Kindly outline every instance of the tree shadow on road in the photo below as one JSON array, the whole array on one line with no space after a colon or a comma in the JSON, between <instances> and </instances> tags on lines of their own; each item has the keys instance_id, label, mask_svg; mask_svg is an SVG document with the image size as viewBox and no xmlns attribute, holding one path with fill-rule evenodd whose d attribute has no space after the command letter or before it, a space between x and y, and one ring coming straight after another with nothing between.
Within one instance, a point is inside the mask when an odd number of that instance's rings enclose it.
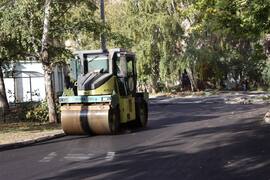
<instances>
[{"instance_id":1,"label":"tree shadow on road","mask_svg":"<svg viewBox=\"0 0 270 180\"><path fill-rule=\"evenodd\" d=\"M266 105L238 105L216 104L214 105L204 104L180 105L175 105L154 106L150 107L150 111L149 116L150 121L149 126L147 130L159 129L162 128L167 127L171 125L180 125L184 123L190 123L199 122L203 123L203 121L215 121L212 119L222 118L232 116L236 116L234 115L240 116L250 111L256 110L257 111L261 109L262 112L265 112ZM262 117L264 115L259 115Z\"/></svg>"},{"instance_id":2,"label":"tree shadow on road","mask_svg":"<svg viewBox=\"0 0 270 180\"><path fill-rule=\"evenodd\" d=\"M186 123L202 123L207 120L210 123L221 117L220 113L224 113L222 115L233 112L235 114L245 113L254 109L258 109L262 108L263 109L267 106L263 105L235 105L217 104L210 106L206 104L194 104L189 106L185 105L174 105L158 106L150 107L149 118L149 124L147 128L127 128L128 131L123 130L123 133L119 135L124 136L127 134L141 132L158 130L159 129L168 128L171 126L180 126ZM62 143L74 140L79 140L83 139L92 138L90 135L86 135L84 136L70 136L53 140L42 142L37 144L33 144L30 146L38 146L58 143Z\"/></svg>"},{"instance_id":3,"label":"tree shadow on road","mask_svg":"<svg viewBox=\"0 0 270 180\"><path fill-rule=\"evenodd\" d=\"M256 179L265 180L269 180L270 176L270 126L260 124L257 118L243 118L238 123L221 125L216 127L203 127L184 131L179 133L169 141L165 140L161 142L148 145L135 147L122 151L116 152L116 158L112 161L104 161L96 164L89 160L84 162L78 167L69 167L70 169L53 176L40 179L124 179L181 179L190 180L205 179L209 180L216 179L221 180L236 179L251 180Z\"/></svg>"}]
</instances>

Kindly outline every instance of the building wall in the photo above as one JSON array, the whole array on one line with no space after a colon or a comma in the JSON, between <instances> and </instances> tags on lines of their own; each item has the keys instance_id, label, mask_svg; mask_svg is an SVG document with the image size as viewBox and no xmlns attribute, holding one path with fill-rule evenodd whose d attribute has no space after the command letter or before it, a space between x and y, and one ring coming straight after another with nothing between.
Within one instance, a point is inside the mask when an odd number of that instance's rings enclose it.
<instances>
[{"instance_id":1,"label":"building wall","mask_svg":"<svg viewBox=\"0 0 270 180\"><path fill-rule=\"evenodd\" d=\"M30 80L31 82L32 96L32 100L35 101L39 101L45 99L46 95L45 90L44 77L31 77L31 80L28 75L23 74L19 77L21 78L16 78L16 97L18 98L17 101L22 102L24 102L31 101L30 86ZM33 71L43 74L43 69L41 63L27 62L23 62L25 63L17 63L15 69L19 71Z\"/></svg>"},{"instance_id":2,"label":"building wall","mask_svg":"<svg viewBox=\"0 0 270 180\"><path fill-rule=\"evenodd\" d=\"M15 101L14 90L14 79L12 78L4 78L4 80L6 91L6 95L8 99L9 102L13 102Z\"/></svg>"},{"instance_id":3,"label":"building wall","mask_svg":"<svg viewBox=\"0 0 270 180\"><path fill-rule=\"evenodd\" d=\"M4 78L5 85L6 87L6 91L7 97L9 102L18 102L39 101L44 100L46 96L45 87L44 74L42 66L42 64L37 62L19 62L21 63L16 63L15 67L14 65L16 71L27 72L35 72L40 75L30 78L28 74L24 73L20 73L18 76L11 78L12 77L6 78ZM64 86L64 79L63 68L58 66L54 68L53 74L53 78L55 93L58 96L62 94ZM32 97L30 91L30 90L30 86L32 90Z\"/></svg>"}]
</instances>

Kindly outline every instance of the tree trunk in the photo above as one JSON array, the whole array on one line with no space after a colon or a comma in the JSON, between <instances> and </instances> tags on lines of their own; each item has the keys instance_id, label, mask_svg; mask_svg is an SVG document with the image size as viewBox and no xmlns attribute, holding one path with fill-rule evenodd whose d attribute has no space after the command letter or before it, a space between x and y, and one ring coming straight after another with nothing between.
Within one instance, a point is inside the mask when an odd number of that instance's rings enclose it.
<instances>
[{"instance_id":1,"label":"tree trunk","mask_svg":"<svg viewBox=\"0 0 270 180\"><path fill-rule=\"evenodd\" d=\"M153 62L154 61L152 65L152 69L151 80L152 89L154 94L158 93L159 89L158 87L159 73L159 60L154 57L154 58Z\"/></svg>"},{"instance_id":2,"label":"tree trunk","mask_svg":"<svg viewBox=\"0 0 270 180\"><path fill-rule=\"evenodd\" d=\"M158 82L158 81L160 77L160 59L161 59L159 47L158 46L159 42L160 28L157 26L153 29L152 34L153 38L150 46L150 50L151 54L150 53L151 58L150 62L151 72L150 77L151 83L151 87L153 91L153 93L157 93L159 91Z\"/></svg>"},{"instance_id":3,"label":"tree trunk","mask_svg":"<svg viewBox=\"0 0 270 180\"><path fill-rule=\"evenodd\" d=\"M189 76L191 86L191 90L194 92L195 90L196 92L198 88L197 85L197 81L195 77L194 78L194 74L190 68L185 69L187 70L188 78Z\"/></svg>"},{"instance_id":4,"label":"tree trunk","mask_svg":"<svg viewBox=\"0 0 270 180\"><path fill-rule=\"evenodd\" d=\"M2 68L0 65L0 106L1 110L3 107L4 112L8 110L9 109L9 105L7 100L4 81L3 77L4 79L3 75Z\"/></svg>"},{"instance_id":5,"label":"tree trunk","mask_svg":"<svg viewBox=\"0 0 270 180\"><path fill-rule=\"evenodd\" d=\"M46 95L47 105L48 103L49 120L50 123L56 123L57 121L57 114L55 101L55 97L53 85L52 76L52 68L49 66L44 65L43 67L45 76L45 81Z\"/></svg>"},{"instance_id":6,"label":"tree trunk","mask_svg":"<svg viewBox=\"0 0 270 180\"><path fill-rule=\"evenodd\" d=\"M43 65L45 77L45 78L46 98L48 106L49 114L49 122L52 123L56 123L57 121L57 117L56 106L54 97L54 93L51 75L52 73L52 69L50 59L49 60L48 47L49 35L50 23L51 13L50 15L51 4L51 0L46 0L45 3L44 19L43 24L42 44L41 53L40 55L41 61Z\"/></svg>"},{"instance_id":7,"label":"tree trunk","mask_svg":"<svg viewBox=\"0 0 270 180\"><path fill-rule=\"evenodd\" d=\"M159 89L158 84L158 82L160 74L160 53L158 47L157 42L156 42L151 45L152 57L151 68L152 72L150 76L151 76L151 83L153 91L153 93L158 93ZM154 36L156 36L155 41L157 38L157 31L156 33L155 31Z\"/></svg>"}]
</instances>

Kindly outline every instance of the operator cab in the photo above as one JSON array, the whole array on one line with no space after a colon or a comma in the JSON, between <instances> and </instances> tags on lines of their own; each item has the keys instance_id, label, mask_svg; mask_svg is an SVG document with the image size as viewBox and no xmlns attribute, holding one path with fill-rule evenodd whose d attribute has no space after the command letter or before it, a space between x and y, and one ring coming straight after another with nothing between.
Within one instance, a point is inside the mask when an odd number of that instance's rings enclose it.
<instances>
[{"instance_id":1,"label":"operator cab","mask_svg":"<svg viewBox=\"0 0 270 180\"><path fill-rule=\"evenodd\" d=\"M101 86L111 78L116 75L117 79L117 84L120 97L121 96L125 96L132 95L136 93L136 79L137 81L136 67L135 54L127 51L123 49L112 49L105 52L101 50L87 51L81 51L75 52L74 57L70 62L70 71L71 79L76 82L77 87L78 91L84 91L95 90Z\"/></svg>"},{"instance_id":2,"label":"operator cab","mask_svg":"<svg viewBox=\"0 0 270 180\"><path fill-rule=\"evenodd\" d=\"M125 52L115 52L112 59L114 68L113 69L113 73L116 77L117 75L117 81L119 89L119 94L122 96L127 96L136 93L136 80L137 78L136 69L135 54L124 51Z\"/></svg>"}]
</instances>

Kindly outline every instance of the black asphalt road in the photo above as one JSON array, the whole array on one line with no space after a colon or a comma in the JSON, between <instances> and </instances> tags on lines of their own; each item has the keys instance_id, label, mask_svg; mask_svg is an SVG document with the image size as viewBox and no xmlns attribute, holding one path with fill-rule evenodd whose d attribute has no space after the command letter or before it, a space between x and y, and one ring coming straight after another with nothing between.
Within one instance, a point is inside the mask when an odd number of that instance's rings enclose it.
<instances>
[{"instance_id":1,"label":"black asphalt road","mask_svg":"<svg viewBox=\"0 0 270 180\"><path fill-rule=\"evenodd\" d=\"M71 136L57 139L21 148L0 152L0 180L23 180L37 179L41 180L62 179L109 179L122 180L139 179L154 180L158 179L197 180L219 180L242 179L270 180L270 126L262 123L262 117L268 109L267 105L227 105L221 102L209 103L195 103L161 104L154 104L150 104L149 121L149 127L144 129L128 131L120 135L114 136L97 136L93 137L77 136Z\"/></svg>"}]
</instances>

